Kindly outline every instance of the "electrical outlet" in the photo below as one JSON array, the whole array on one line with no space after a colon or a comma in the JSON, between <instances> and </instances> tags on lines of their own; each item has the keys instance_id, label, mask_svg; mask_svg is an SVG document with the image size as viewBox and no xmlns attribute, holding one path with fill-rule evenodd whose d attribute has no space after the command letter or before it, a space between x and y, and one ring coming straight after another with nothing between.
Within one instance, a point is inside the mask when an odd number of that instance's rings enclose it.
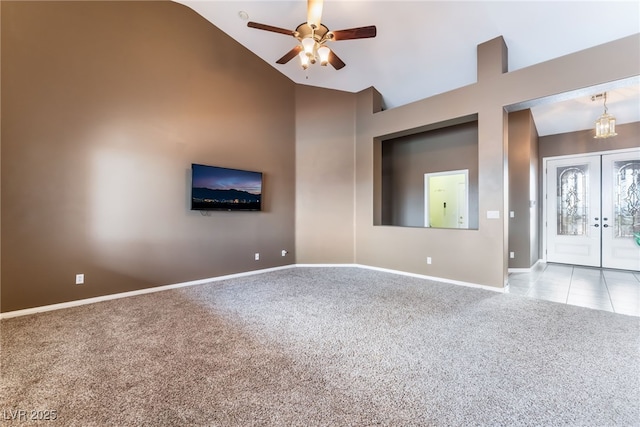
<instances>
[{"instance_id":1,"label":"electrical outlet","mask_svg":"<svg viewBox=\"0 0 640 427\"><path fill-rule=\"evenodd\" d=\"M260 255L259 253L255 253L255 259L256 261L260 259Z\"/></svg>"},{"instance_id":2,"label":"electrical outlet","mask_svg":"<svg viewBox=\"0 0 640 427\"><path fill-rule=\"evenodd\" d=\"M283 257L287 255L288 251L284 250L281 251L281 256Z\"/></svg>"},{"instance_id":3,"label":"electrical outlet","mask_svg":"<svg viewBox=\"0 0 640 427\"><path fill-rule=\"evenodd\" d=\"M515 254L512 250L510 253L510 258L513 259L515 258Z\"/></svg>"},{"instance_id":4,"label":"electrical outlet","mask_svg":"<svg viewBox=\"0 0 640 427\"><path fill-rule=\"evenodd\" d=\"M432 264L432 259L431 257L427 257L427 264Z\"/></svg>"},{"instance_id":5,"label":"electrical outlet","mask_svg":"<svg viewBox=\"0 0 640 427\"><path fill-rule=\"evenodd\" d=\"M75 282L77 285L82 284L84 284L84 274L76 274L76 277Z\"/></svg>"}]
</instances>

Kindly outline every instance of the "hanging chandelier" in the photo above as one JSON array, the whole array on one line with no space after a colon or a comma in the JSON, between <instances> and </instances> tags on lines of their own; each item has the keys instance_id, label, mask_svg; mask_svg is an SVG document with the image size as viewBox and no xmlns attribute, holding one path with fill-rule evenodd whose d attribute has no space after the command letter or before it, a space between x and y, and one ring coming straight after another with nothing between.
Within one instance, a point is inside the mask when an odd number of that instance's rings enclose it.
<instances>
[{"instance_id":1,"label":"hanging chandelier","mask_svg":"<svg viewBox=\"0 0 640 427\"><path fill-rule=\"evenodd\" d=\"M611 137L616 136L615 127L616 121L614 117L608 113L607 104L606 106L607 96L606 92L603 94L594 95L592 98L594 101L603 96L604 102L604 113L596 120L595 125L595 134L594 138L599 139L603 139Z\"/></svg>"}]
</instances>

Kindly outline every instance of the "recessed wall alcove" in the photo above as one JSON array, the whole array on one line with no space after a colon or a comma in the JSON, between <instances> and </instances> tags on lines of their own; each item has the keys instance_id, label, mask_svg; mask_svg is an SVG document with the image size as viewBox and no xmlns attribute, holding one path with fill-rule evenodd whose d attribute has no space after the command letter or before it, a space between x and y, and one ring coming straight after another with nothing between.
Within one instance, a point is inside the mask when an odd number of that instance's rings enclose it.
<instances>
[{"instance_id":1,"label":"recessed wall alcove","mask_svg":"<svg viewBox=\"0 0 640 427\"><path fill-rule=\"evenodd\" d=\"M478 118L475 114L381 137L375 139L376 175L374 191L379 195L380 205L374 215L374 225L409 227L435 227L425 217L425 198L429 197L426 191L425 174L441 173L451 171L468 171L468 184L465 189L466 197L465 224L459 228L477 229L479 221L478 198ZM442 209L451 211L454 200L449 205L443 204Z\"/></svg>"}]
</instances>

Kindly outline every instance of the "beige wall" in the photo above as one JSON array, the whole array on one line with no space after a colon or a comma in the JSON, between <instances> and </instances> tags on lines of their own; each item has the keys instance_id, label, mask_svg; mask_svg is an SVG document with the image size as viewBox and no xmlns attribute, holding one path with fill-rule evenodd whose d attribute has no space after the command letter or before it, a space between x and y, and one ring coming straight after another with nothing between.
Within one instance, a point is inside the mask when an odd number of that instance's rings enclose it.
<instances>
[{"instance_id":1,"label":"beige wall","mask_svg":"<svg viewBox=\"0 0 640 427\"><path fill-rule=\"evenodd\" d=\"M293 263L295 255L294 223L295 205L295 85L190 9L172 2L2 2L2 155L1 159L2 209L2 312ZM212 212L209 217L189 210L190 166L194 162L264 172L264 212ZM74 285L75 273L86 274L86 284ZM287 258L279 256L282 248L291 252ZM261 261L254 261L254 252L261 252Z\"/></svg>"},{"instance_id":2,"label":"beige wall","mask_svg":"<svg viewBox=\"0 0 640 427\"><path fill-rule=\"evenodd\" d=\"M296 263L311 263L354 263L354 164L355 94L299 85L296 90Z\"/></svg>"},{"instance_id":3,"label":"beige wall","mask_svg":"<svg viewBox=\"0 0 640 427\"><path fill-rule=\"evenodd\" d=\"M478 83L382 112L382 96L373 88L354 94L297 86L186 7L170 2L1 2L2 26L1 262L2 312L291 263L358 263L497 287L503 286L507 271L508 230L507 117L505 106L640 75L640 35L630 37L510 73L506 72L506 47L500 37L478 46ZM453 230L374 226L374 218L380 219L380 160L375 155L384 136L416 133L436 124L478 115L479 230ZM189 166L193 162L262 171L265 175L264 213L215 213L207 217L188 210ZM340 207L328 210L321 200L332 196ZM86 285L73 285L75 273L86 273ZM486 219L487 211L498 211L501 219ZM253 252L261 252L261 261L253 261ZM282 249L289 250L288 258L279 256Z\"/></svg>"},{"instance_id":4,"label":"beige wall","mask_svg":"<svg viewBox=\"0 0 640 427\"><path fill-rule=\"evenodd\" d=\"M478 229L478 132L477 121L470 122L382 141L381 145L382 177L382 202L381 225L424 227L425 221L425 193L424 174L430 173L460 170L468 170L468 228Z\"/></svg>"},{"instance_id":5,"label":"beige wall","mask_svg":"<svg viewBox=\"0 0 640 427\"><path fill-rule=\"evenodd\" d=\"M375 106L380 104L377 93L371 89L363 91L358 95L356 133L356 262L364 264L497 287L503 286L507 273L508 260L507 221L504 214L508 213L507 134L505 106L543 97L640 75L640 35L636 35L516 71L504 73L506 66L506 49L500 37L478 46L478 82L474 84L400 107L375 113ZM476 113L479 118L479 201L480 221L478 230L448 230L374 226L374 218L380 202L379 197L373 190L379 166L375 161L376 140L381 136L412 129ZM501 219L487 219L487 211L498 211ZM426 259L432 256L433 264L427 266Z\"/></svg>"},{"instance_id":6,"label":"beige wall","mask_svg":"<svg viewBox=\"0 0 640 427\"><path fill-rule=\"evenodd\" d=\"M509 214L513 211L514 217L509 216L509 252L514 252L514 258L509 258L509 268L529 268L539 260L538 243L538 169L538 135L531 111L527 109L509 114L508 131L509 150L508 155L509 181Z\"/></svg>"},{"instance_id":7,"label":"beige wall","mask_svg":"<svg viewBox=\"0 0 640 427\"><path fill-rule=\"evenodd\" d=\"M594 131L589 130L544 136L539 138L539 157L540 167L542 167L542 160L547 157L589 153L629 148L637 148L640 144L640 122L616 125L617 136L604 139L593 139Z\"/></svg>"}]
</instances>

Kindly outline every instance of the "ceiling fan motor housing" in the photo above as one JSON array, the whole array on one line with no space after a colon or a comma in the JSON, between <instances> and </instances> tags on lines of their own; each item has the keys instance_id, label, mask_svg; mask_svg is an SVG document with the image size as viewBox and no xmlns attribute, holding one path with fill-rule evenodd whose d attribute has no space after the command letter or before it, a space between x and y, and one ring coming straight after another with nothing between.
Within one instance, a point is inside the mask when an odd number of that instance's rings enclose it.
<instances>
[{"instance_id":1,"label":"ceiling fan motor housing","mask_svg":"<svg viewBox=\"0 0 640 427\"><path fill-rule=\"evenodd\" d=\"M297 39L301 40L313 36L316 42L321 43L327 40L331 39L331 34L328 28L324 24L320 24L319 26L314 29L312 26L305 22L297 27L295 31Z\"/></svg>"}]
</instances>

